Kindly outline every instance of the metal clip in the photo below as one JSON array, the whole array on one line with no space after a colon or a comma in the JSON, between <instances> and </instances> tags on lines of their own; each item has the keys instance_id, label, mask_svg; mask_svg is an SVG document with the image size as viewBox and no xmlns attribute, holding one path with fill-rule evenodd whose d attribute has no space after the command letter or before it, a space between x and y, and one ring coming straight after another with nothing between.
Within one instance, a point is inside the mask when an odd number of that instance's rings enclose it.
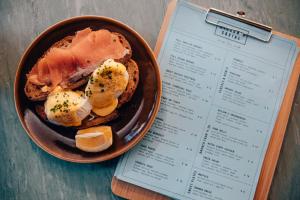
<instances>
[{"instance_id":1,"label":"metal clip","mask_svg":"<svg viewBox=\"0 0 300 200\"><path fill-rule=\"evenodd\" d=\"M244 18L245 14L245 13L241 11L237 12L238 16L233 15L213 8L210 8L207 13L205 20L208 23L228 29L230 29L234 31L238 31L244 34L262 41L267 42L269 41L272 35L272 28L270 27Z\"/></svg>"}]
</instances>

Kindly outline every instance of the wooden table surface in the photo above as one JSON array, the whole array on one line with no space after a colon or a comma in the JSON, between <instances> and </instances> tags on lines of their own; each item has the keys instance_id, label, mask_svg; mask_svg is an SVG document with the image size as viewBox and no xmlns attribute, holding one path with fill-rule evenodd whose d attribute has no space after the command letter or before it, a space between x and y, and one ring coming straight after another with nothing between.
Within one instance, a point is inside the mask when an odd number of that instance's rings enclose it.
<instances>
[{"instance_id":1,"label":"wooden table surface","mask_svg":"<svg viewBox=\"0 0 300 200\"><path fill-rule=\"evenodd\" d=\"M59 21L69 17L81 15L102 15L111 17L126 23L140 33L153 49L164 15L169 0L118 0L113 1L107 0L41 0L37 1L29 0L0 0L0 199L45 199L99 199L103 200L114 199L120 199L111 193L110 184L118 159L98 164L76 164L63 161L53 157L37 147L29 138L21 126L14 107L13 92L13 84L16 68L21 55L25 49L35 37L49 26ZM276 30L300 37L300 0L212 0L197 0L193 2L205 7L213 7L234 13L240 10L245 11L248 18L270 25ZM300 200L300 91L299 86L297 92L282 149L270 192L269 199L289 199Z\"/></svg>"}]
</instances>

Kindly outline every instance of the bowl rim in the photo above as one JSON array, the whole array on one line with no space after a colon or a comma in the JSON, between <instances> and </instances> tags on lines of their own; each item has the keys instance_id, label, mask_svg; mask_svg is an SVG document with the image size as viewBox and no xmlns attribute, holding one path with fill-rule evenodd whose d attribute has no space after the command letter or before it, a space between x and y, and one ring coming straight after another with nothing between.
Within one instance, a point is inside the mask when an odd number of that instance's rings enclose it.
<instances>
[{"instance_id":1,"label":"bowl rim","mask_svg":"<svg viewBox=\"0 0 300 200\"><path fill-rule=\"evenodd\" d=\"M17 69L15 74L14 87L14 103L17 114L23 128L32 141L39 147L49 154L53 156L62 160L71 162L76 163L95 163L113 159L125 153L136 145L147 133L151 127L159 110L162 93L162 83L161 79L159 66L153 51L143 37L137 32L132 28L124 23L109 17L104 16L92 15L85 15L81 16L77 16L69 18L59 21L52 25L47 28L43 31L36 37L33 40L28 46L23 53L18 63ZM129 143L120 149L116 151L111 154L101 157L81 159L65 157L64 155L56 152L51 149L38 140L25 125L24 116L21 111L20 104L20 96L18 92L21 73L21 71L24 65L24 61L34 46L48 33L54 30L58 27L66 23L71 23L85 19L92 19L105 21L113 23L130 32L140 41L142 42L154 65L155 72L155 76L157 80L157 95L155 100L155 104L151 114L143 130Z\"/></svg>"}]
</instances>

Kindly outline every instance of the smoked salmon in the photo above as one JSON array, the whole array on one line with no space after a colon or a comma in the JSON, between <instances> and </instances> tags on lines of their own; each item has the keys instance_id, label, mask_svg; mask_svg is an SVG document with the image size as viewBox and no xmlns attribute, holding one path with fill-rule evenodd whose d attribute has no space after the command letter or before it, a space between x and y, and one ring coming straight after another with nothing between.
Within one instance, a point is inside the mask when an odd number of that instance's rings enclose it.
<instances>
[{"instance_id":1,"label":"smoked salmon","mask_svg":"<svg viewBox=\"0 0 300 200\"><path fill-rule=\"evenodd\" d=\"M27 75L28 81L37 85L46 85L52 88L58 85L63 85L63 83L71 80L75 81L90 74L96 68L106 60L110 58L118 60L130 53L128 48L122 44L122 40L119 39L117 35L105 29L93 31L89 28L77 32L70 44L66 47L53 47L41 58Z\"/></svg>"}]
</instances>

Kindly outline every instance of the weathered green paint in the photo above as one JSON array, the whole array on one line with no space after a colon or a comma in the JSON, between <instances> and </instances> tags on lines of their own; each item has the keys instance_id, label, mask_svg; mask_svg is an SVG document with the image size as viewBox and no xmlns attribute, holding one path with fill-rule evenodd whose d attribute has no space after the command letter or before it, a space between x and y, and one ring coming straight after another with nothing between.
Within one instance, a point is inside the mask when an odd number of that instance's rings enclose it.
<instances>
[{"instance_id":1,"label":"weathered green paint","mask_svg":"<svg viewBox=\"0 0 300 200\"><path fill-rule=\"evenodd\" d=\"M32 40L48 26L66 18L79 15L105 15L123 21L136 30L154 47L167 4L168 0L138 0L103 1L99 0L41 0L37 1L27 0L0 0L0 199L91 199L119 199L111 193L110 182L118 159L99 164L74 164L59 160L39 149L27 136L18 121L13 102L13 84L16 67L21 55ZM300 0L223 0L192 0L203 7L215 7L233 13L240 10L245 11L248 18L270 25L276 30L300 37ZM300 119L300 88L298 90L292 112L269 198L274 200L289 199L300 199L300 133L299 129Z\"/></svg>"}]
</instances>

